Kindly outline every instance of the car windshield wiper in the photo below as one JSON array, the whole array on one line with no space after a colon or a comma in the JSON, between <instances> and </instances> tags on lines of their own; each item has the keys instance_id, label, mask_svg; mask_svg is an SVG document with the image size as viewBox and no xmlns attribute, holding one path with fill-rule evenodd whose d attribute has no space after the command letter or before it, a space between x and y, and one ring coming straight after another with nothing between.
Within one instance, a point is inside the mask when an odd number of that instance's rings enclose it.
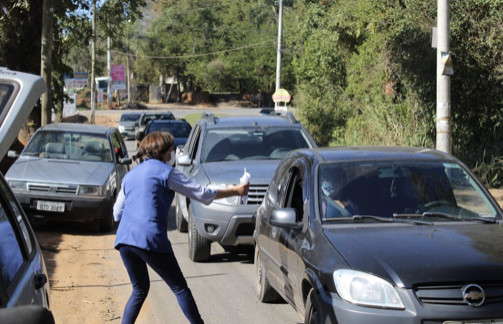
<instances>
[{"instance_id":1,"label":"car windshield wiper","mask_svg":"<svg viewBox=\"0 0 503 324\"><path fill-rule=\"evenodd\" d=\"M408 220L396 218L395 219L394 214L393 217L384 217L372 215L354 215L352 216L353 220L371 219L383 222L387 222L391 223L395 222L400 223L405 223L419 225L434 225L432 224L434 223L430 222L415 220Z\"/></svg>"},{"instance_id":2,"label":"car windshield wiper","mask_svg":"<svg viewBox=\"0 0 503 324\"><path fill-rule=\"evenodd\" d=\"M477 216L479 217L468 217L450 214L446 213L438 212L426 212L418 214L410 213L394 213L392 217L397 218L405 217L403 218L420 217L437 217L455 220L462 221L468 221L475 220L487 223L497 223L496 219L494 218L488 218Z\"/></svg>"}]
</instances>

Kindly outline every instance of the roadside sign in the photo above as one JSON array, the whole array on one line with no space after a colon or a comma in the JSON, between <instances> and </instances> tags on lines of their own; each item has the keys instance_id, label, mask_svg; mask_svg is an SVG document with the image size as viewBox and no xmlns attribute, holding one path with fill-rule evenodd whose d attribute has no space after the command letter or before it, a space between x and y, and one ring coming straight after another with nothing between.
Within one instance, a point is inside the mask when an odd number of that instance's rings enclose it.
<instances>
[{"instance_id":1,"label":"roadside sign","mask_svg":"<svg viewBox=\"0 0 503 324\"><path fill-rule=\"evenodd\" d=\"M291 100L291 96L286 89L279 89L273 94L272 98L275 103L283 102L287 103Z\"/></svg>"}]
</instances>

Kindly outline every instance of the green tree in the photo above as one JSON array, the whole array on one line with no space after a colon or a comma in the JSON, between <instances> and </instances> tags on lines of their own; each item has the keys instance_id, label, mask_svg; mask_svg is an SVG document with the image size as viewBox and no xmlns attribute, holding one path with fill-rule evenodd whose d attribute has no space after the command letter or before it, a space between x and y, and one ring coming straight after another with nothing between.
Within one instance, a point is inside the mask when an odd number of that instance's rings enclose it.
<instances>
[{"instance_id":1,"label":"green tree","mask_svg":"<svg viewBox=\"0 0 503 324\"><path fill-rule=\"evenodd\" d=\"M179 81L190 91L227 92L246 93L271 92L274 88L275 58L275 41L277 26L277 16L271 1L247 1L217 0L203 5L195 0L177 1L164 0L162 7L148 25L151 31L150 38L144 41L142 50L145 55L153 56L156 58L148 58L159 73L178 76Z\"/></svg>"}]
</instances>

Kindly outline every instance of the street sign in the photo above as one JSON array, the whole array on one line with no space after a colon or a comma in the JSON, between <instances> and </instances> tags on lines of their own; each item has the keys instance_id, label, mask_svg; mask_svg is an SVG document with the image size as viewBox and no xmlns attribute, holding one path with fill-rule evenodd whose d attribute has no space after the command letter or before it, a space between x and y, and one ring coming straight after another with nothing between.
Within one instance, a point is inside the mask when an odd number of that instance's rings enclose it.
<instances>
[{"instance_id":1,"label":"street sign","mask_svg":"<svg viewBox=\"0 0 503 324\"><path fill-rule=\"evenodd\" d=\"M291 100L291 96L286 89L278 89L272 96L273 101L276 103L283 102L287 103Z\"/></svg>"}]
</instances>

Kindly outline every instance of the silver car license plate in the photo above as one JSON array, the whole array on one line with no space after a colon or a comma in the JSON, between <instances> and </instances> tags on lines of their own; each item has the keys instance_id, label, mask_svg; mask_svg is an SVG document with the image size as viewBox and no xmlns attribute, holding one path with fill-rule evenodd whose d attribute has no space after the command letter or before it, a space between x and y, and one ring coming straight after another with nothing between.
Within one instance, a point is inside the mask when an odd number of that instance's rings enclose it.
<instances>
[{"instance_id":1,"label":"silver car license plate","mask_svg":"<svg viewBox=\"0 0 503 324\"><path fill-rule=\"evenodd\" d=\"M63 202L59 202L45 201L38 200L37 203L37 210L47 211L54 212L64 212L65 208L65 204Z\"/></svg>"}]
</instances>

